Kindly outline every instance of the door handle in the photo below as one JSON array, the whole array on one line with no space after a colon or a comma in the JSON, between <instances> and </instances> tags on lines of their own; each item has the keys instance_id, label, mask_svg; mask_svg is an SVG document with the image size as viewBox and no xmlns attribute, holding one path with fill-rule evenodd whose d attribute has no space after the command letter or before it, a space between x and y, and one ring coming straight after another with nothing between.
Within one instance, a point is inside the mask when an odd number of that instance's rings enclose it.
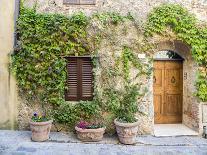
<instances>
[{"instance_id":1,"label":"door handle","mask_svg":"<svg viewBox=\"0 0 207 155\"><path fill-rule=\"evenodd\" d=\"M171 80L172 81L170 82L174 84L176 81L175 77L173 76Z\"/></svg>"},{"instance_id":2,"label":"door handle","mask_svg":"<svg viewBox=\"0 0 207 155\"><path fill-rule=\"evenodd\" d=\"M156 78L157 77L153 76L153 83L156 83Z\"/></svg>"}]
</instances>

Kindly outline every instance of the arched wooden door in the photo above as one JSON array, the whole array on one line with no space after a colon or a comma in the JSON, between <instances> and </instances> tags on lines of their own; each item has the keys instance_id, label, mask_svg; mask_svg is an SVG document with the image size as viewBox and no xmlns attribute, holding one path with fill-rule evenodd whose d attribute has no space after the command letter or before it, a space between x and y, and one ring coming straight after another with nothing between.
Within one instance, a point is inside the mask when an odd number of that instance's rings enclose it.
<instances>
[{"instance_id":1,"label":"arched wooden door","mask_svg":"<svg viewBox=\"0 0 207 155\"><path fill-rule=\"evenodd\" d=\"M154 96L154 103L155 119L155 123L158 124L165 124L180 123L182 122L182 118L183 88L183 62L178 60L155 60L154 63L154 74L153 78L154 84L153 82Z\"/></svg>"}]
</instances>

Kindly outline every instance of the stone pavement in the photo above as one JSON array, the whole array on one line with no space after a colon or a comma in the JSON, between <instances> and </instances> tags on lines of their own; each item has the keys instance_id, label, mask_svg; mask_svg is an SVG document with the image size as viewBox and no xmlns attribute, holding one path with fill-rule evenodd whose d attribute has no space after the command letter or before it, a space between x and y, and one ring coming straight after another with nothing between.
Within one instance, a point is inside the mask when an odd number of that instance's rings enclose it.
<instances>
[{"instance_id":1,"label":"stone pavement","mask_svg":"<svg viewBox=\"0 0 207 155\"><path fill-rule=\"evenodd\" d=\"M71 133L70 134L58 133L57 132L51 133L50 138L48 141L40 143L38 142L32 142L30 138L31 134L30 131L16 131L0 130L0 155L62 155L175 155L207 155L207 140L196 136L166 137L141 136L137 137L137 143L134 145L125 145L119 144L116 136L112 137L105 136L102 142L96 143L83 143L76 139L75 135Z\"/></svg>"}]
</instances>

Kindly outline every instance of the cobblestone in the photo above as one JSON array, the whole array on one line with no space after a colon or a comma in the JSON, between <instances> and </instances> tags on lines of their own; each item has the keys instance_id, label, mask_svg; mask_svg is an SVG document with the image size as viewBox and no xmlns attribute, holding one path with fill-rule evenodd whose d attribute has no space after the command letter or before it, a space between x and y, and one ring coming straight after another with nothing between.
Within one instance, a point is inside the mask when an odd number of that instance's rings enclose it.
<instances>
[{"instance_id":1,"label":"cobblestone","mask_svg":"<svg viewBox=\"0 0 207 155\"><path fill-rule=\"evenodd\" d=\"M145 136L141 136L137 137L137 144L133 145L125 145L119 144L116 136L111 137L105 136L102 142L96 143L83 143L76 139L75 135L71 133L66 134L62 133L51 133L50 139L48 141L39 143L40 142L32 142L30 136L30 131L12 131L0 130L0 155L207 155L207 140L200 137L192 136L170 137L161 137Z\"/></svg>"}]
</instances>

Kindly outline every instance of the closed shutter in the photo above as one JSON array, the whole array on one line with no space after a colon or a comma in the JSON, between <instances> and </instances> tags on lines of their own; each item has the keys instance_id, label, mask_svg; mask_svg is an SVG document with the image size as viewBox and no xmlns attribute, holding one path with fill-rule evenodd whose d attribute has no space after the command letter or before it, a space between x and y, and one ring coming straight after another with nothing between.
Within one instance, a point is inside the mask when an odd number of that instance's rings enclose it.
<instances>
[{"instance_id":1,"label":"closed shutter","mask_svg":"<svg viewBox=\"0 0 207 155\"><path fill-rule=\"evenodd\" d=\"M93 98L93 75L92 71L93 67L91 58L89 57L68 57L67 60L68 60L67 69L68 74L67 79L67 83L68 89L66 92L66 100L71 101L88 100L92 100Z\"/></svg>"},{"instance_id":2,"label":"closed shutter","mask_svg":"<svg viewBox=\"0 0 207 155\"><path fill-rule=\"evenodd\" d=\"M81 99L84 100L91 100L93 95L93 80L92 67L92 63L91 58L83 58L81 63L82 69L82 75L81 79L82 77L81 83L82 81L82 95Z\"/></svg>"},{"instance_id":3,"label":"closed shutter","mask_svg":"<svg viewBox=\"0 0 207 155\"><path fill-rule=\"evenodd\" d=\"M67 69L68 74L67 79L67 83L68 89L66 95L66 100L77 100L78 98L78 62L76 58L68 58Z\"/></svg>"}]
</instances>

